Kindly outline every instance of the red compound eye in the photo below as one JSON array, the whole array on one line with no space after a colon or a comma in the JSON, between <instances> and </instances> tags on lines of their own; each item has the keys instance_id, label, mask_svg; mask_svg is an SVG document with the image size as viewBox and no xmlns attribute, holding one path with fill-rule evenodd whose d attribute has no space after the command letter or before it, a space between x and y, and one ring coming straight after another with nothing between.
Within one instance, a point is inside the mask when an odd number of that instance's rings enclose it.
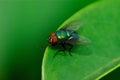
<instances>
[{"instance_id":1,"label":"red compound eye","mask_svg":"<svg viewBox=\"0 0 120 80\"><path fill-rule=\"evenodd\" d=\"M50 38L49 42L52 44L56 44L58 40L55 34L56 33L52 33L50 34Z\"/></svg>"}]
</instances>

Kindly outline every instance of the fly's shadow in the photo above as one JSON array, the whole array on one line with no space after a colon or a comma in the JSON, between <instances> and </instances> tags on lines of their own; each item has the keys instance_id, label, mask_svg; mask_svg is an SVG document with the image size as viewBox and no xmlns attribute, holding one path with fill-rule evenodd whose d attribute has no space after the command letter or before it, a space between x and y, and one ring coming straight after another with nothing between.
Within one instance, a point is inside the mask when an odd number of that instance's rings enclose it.
<instances>
[{"instance_id":1,"label":"fly's shadow","mask_svg":"<svg viewBox=\"0 0 120 80\"><path fill-rule=\"evenodd\" d=\"M72 50L73 53L75 54L87 56L92 54L92 51L90 46L86 45L87 46L81 45L78 45L74 46L74 48Z\"/></svg>"},{"instance_id":2,"label":"fly's shadow","mask_svg":"<svg viewBox=\"0 0 120 80\"><path fill-rule=\"evenodd\" d=\"M56 52L53 57L54 58L58 55L60 55L65 56L68 52L71 57L73 53L74 54L82 55L86 56L91 55L92 51L90 46L85 46L83 45L79 46L81 45L76 45L72 48L71 49L69 52L70 46L66 45L65 46L66 49L63 49L65 48L60 45L56 45L54 46L50 46L50 48L56 50Z\"/></svg>"},{"instance_id":3,"label":"fly's shadow","mask_svg":"<svg viewBox=\"0 0 120 80\"><path fill-rule=\"evenodd\" d=\"M63 45L58 45L50 46L51 49L57 50L53 57L55 58L57 55L66 55L66 53L69 53L70 56L72 56L71 51L73 47L73 45L67 44L61 44Z\"/></svg>"}]
</instances>

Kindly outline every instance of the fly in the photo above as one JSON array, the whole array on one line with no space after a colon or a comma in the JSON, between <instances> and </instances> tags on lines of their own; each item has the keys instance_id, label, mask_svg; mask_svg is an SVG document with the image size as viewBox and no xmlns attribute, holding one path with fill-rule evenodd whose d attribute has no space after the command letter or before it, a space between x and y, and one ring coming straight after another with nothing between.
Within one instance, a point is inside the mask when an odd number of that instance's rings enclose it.
<instances>
[{"instance_id":1,"label":"fly","mask_svg":"<svg viewBox=\"0 0 120 80\"><path fill-rule=\"evenodd\" d=\"M55 57L58 53L59 52L68 50L67 49L66 45L67 46L69 46L68 51L71 56L72 56L71 51L73 47L73 45L77 44L81 45L85 45L90 43L91 41L89 39L82 36L77 33L77 31L81 26L80 22L78 21L74 21L72 22L71 22L68 24L64 26L55 32L50 33L48 42L49 44L49 45L53 46L60 45L63 49L58 50L58 52L53 56Z\"/></svg>"}]
</instances>

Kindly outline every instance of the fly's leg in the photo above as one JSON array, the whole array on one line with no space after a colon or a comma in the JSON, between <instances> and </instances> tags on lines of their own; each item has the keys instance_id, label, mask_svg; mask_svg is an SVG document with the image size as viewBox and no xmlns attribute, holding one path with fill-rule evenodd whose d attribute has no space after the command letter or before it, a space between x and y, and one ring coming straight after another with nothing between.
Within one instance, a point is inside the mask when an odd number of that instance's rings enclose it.
<instances>
[{"instance_id":1,"label":"fly's leg","mask_svg":"<svg viewBox=\"0 0 120 80\"><path fill-rule=\"evenodd\" d=\"M65 50L58 50L54 56L55 59L56 55L58 55L59 52L64 52L65 54Z\"/></svg>"},{"instance_id":2,"label":"fly's leg","mask_svg":"<svg viewBox=\"0 0 120 80\"><path fill-rule=\"evenodd\" d=\"M73 45L71 44L66 44L71 47L68 49L70 57L71 55L72 57L71 51L73 47Z\"/></svg>"},{"instance_id":3,"label":"fly's leg","mask_svg":"<svg viewBox=\"0 0 120 80\"><path fill-rule=\"evenodd\" d=\"M61 46L64 48L62 50L58 50L54 56L55 58L56 56L59 52L64 52L65 54L66 49L65 44L61 44Z\"/></svg>"}]
</instances>

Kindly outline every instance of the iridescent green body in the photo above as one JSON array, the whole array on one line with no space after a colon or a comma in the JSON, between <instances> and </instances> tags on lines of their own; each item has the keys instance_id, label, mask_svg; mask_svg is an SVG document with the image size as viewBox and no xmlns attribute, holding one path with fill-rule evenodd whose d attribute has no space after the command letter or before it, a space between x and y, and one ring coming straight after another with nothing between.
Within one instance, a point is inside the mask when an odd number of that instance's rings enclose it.
<instances>
[{"instance_id":1,"label":"iridescent green body","mask_svg":"<svg viewBox=\"0 0 120 80\"><path fill-rule=\"evenodd\" d=\"M62 40L63 41L69 40L69 38L71 38L75 40L77 40L79 38L77 33L75 31L62 29L55 32L55 33L58 39L59 44Z\"/></svg>"}]
</instances>

